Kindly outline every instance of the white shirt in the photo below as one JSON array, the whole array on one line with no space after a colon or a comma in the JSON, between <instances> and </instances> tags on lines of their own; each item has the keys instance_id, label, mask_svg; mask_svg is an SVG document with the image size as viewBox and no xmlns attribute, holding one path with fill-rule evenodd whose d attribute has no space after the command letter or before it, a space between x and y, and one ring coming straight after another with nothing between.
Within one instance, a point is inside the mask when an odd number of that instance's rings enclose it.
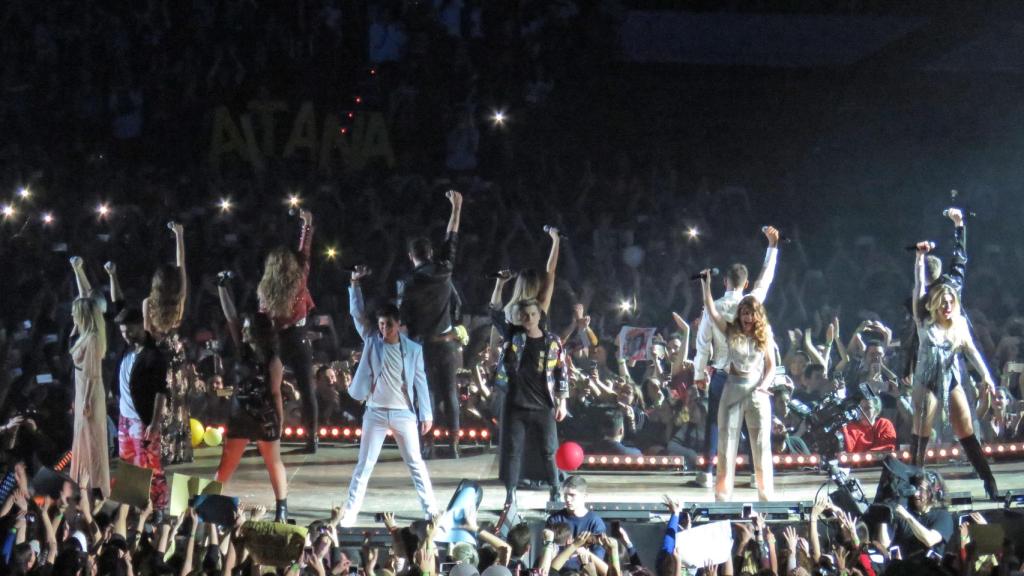
<instances>
[{"instance_id":1,"label":"white shirt","mask_svg":"<svg viewBox=\"0 0 1024 576\"><path fill-rule=\"evenodd\" d=\"M119 403L120 415L128 419L142 420L134 406L130 390L130 377L137 353L133 350L126 352L120 365L119 380L119 386L120 398Z\"/></svg>"},{"instance_id":2,"label":"white shirt","mask_svg":"<svg viewBox=\"0 0 1024 576\"><path fill-rule=\"evenodd\" d=\"M719 370L725 369L729 364L727 339L725 334L715 326L705 309L702 315L697 334L696 353L694 363L695 379L701 379L708 364ZM775 273L778 248L769 246L767 250L761 272L749 294L763 304L766 298ZM741 290L729 290L714 303L717 311L727 323L734 319L738 305L744 296Z\"/></svg>"},{"instance_id":3,"label":"white shirt","mask_svg":"<svg viewBox=\"0 0 1024 576\"><path fill-rule=\"evenodd\" d=\"M403 358L400 341L393 344L383 343L382 371L378 376L367 405L372 408L389 409L411 409L405 393L403 367Z\"/></svg>"}]
</instances>

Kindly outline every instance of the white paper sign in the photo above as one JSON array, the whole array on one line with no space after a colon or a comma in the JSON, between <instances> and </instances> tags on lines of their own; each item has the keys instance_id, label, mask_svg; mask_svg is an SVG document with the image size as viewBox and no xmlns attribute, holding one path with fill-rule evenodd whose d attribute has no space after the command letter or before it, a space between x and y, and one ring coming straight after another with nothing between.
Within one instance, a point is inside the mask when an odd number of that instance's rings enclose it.
<instances>
[{"instance_id":1,"label":"white paper sign","mask_svg":"<svg viewBox=\"0 0 1024 576\"><path fill-rule=\"evenodd\" d=\"M680 554L682 564L691 567L704 567L709 561L717 564L722 564L729 560L733 544L731 525L729 521L718 521L676 533L676 546Z\"/></svg>"}]
</instances>

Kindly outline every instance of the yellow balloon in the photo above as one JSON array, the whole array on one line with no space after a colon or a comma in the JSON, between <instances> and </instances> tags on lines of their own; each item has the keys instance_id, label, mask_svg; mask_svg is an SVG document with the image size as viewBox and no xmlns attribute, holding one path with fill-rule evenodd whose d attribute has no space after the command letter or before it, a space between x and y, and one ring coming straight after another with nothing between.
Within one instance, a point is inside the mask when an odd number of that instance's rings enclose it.
<instances>
[{"instance_id":1,"label":"yellow balloon","mask_svg":"<svg viewBox=\"0 0 1024 576\"><path fill-rule=\"evenodd\" d=\"M207 446L219 446L222 441L222 435L219 429L212 426L206 428L203 440Z\"/></svg>"},{"instance_id":2,"label":"yellow balloon","mask_svg":"<svg viewBox=\"0 0 1024 576\"><path fill-rule=\"evenodd\" d=\"M203 442L205 429L203 425L196 419L192 418L190 421L190 426L192 446L197 447Z\"/></svg>"}]
</instances>

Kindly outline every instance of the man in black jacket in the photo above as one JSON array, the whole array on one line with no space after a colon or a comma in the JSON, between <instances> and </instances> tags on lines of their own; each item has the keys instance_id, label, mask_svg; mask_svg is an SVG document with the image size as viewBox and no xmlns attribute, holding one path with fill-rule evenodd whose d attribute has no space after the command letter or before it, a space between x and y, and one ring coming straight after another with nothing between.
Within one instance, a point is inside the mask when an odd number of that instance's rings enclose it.
<instances>
[{"instance_id":1,"label":"man in black jacket","mask_svg":"<svg viewBox=\"0 0 1024 576\"><path fill-rule=\"evenodd\" d=\"M435 420L443 423L447 426L451 441L453 457L459 458L458 433L460 428L458 391L456 381L459 348L454 327L455 314L452 309L459 304L452 281L463 195L451 189L445 194L452 206L444 247L436 255L428 238L415 238L409 242L409 257L415 269L399 286L400 316L410 338L422 345L426 373L431 395ZM427 451L433 448L428 438Z\"/></svg>"},{"instance_id":2,"label":"man in black jacket","mask_svg":"<svg viewBox=\"0 0 1024 576\"><path fill-rule=\"evenodd\" d=\"M168 365L152 338L144 329L142 312L137 308L125 308L118 313L115 320L127 345L120 361L117 376L119 396L119 415L118 433L119 455L121 459L134 465L154 470L151 495L155 509L159 510L167 506L169 494L161 462L161 418L168 395L167 378Z\"/></svg>"}]
</instances>

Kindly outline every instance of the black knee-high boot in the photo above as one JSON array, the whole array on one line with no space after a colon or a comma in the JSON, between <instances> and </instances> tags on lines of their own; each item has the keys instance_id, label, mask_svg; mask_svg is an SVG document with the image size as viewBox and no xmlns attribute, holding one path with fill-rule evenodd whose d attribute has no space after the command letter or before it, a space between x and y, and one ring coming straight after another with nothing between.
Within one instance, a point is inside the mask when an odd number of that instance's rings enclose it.
<instances>
[{"instance_id":1,"label":"black knee-high boot","mask_svg":"<svg viewBox=\"0 0 1024 576\"><path fill-rule=\"evenodd\" d=\"M282 523L287 521L287 499L282 499L276 500L275 522L279 522Z\"/></svg>"},{"instance_id":2,"label":"black knee-high boot","mask_svg":"<svg viewBox=\"0 0 1024 576\"><path fill-rule=\"evenodd\" d=\"M973 467L983 481L984 489L988 497L992 500L1000 500L997 485L989 464L975 435L972 434L959 440L967 456Z\"/></svg>"},{"instance_id":3,"label":"black knee-high boot","mask_svg":"<svg viewBox=\"0 0 1024 576\"><path fill-rule=\"evenodd\" d=\"M927 436L921 436L912 434L910 443L911 463L917 467L924 467L926 452L929 439Z\"/></svg>"}]
</instances>

